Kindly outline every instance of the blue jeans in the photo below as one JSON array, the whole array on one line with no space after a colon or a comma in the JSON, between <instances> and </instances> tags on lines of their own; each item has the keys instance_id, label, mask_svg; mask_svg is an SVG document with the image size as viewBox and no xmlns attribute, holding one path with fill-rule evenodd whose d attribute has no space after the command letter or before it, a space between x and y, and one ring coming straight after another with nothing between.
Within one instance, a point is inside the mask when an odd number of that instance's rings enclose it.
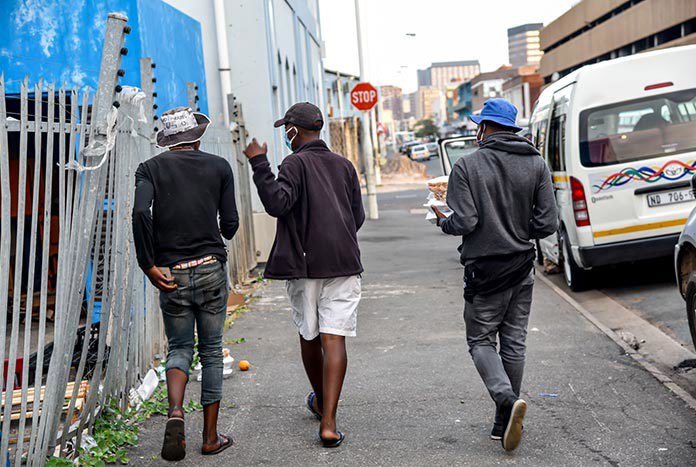
<instances>
[{"instance_id":1,"label":"blue jeans","mask_svg":"<svg viewBox=\"0 0 696 467\"><path fill-rule=\"evenodd\" d=\"M211 264L202 265L183 270L172 270L172 275L178 287L173 293L160 293L160 305L163 315L163 320L168 342L168 350L166 369L179 369L188 375L193 358L194 348L194 326L197 330L198 342L198 351L202 367L202 385L201 404L205 406L220 401L222 394L223 365L222 342L228 295L228 286L226 270L224 263L217 262Z\"/></svg>"}]
</instances>

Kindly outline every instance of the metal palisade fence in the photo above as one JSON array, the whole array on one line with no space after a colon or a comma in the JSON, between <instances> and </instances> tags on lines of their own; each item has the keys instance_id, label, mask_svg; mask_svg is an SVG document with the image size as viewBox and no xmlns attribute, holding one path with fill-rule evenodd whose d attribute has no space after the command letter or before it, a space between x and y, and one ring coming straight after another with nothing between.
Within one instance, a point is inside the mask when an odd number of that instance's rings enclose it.
<instances>
[{"instance_id":1,"label":"metal palisade fence","mask_svg":"<svg viewBox=\"0 0 696 467\"><path fill-rule=\"evenodd\" d=\"M210 127L201 143L201 150L220 156L228 160L234 171L236 202L239 214L240 227L234 238L228 243L230 281L234 284L240 284L249 281L249 273L257 264L254 238L252 204L250 186L251 180L248 161L242 152L246 145L247 133L244 123L241 105L231 97L231 129Z\"/></svg>"},{"instance_id":2,"label":"metal palisade fence","mask_svg":"<svg viewBox=\"0 0 696 467\"><path fill-rule=\"evenodd\" d=\"M12 464L44 465L48 456L75 451L105 405L115 402L124 409L129 404L131 389L139 384L142 377L164 355L166 345L156 293L137 266L130 221L134 194L134 173L139 163L155 155L152 85L152 65L150 59L141 59L141 80L144 90L119 85L121 56L128 51L122 46L129 29L124 15L109 14L97 91L70 89L40 82L30 86L28 80L21 83L19 95L6 93L4 81L0 75L0 359L5 365L0 377L2 396L0 439L0 459L4 462L5 452ZM229 160L235 172L241 228L230 246L230 274L234 284L246 281L255 262L248 166L241 153L245 132L240 110L232 130L211 128L204 142L205 149Z\"/></svg>"}]
</instances>

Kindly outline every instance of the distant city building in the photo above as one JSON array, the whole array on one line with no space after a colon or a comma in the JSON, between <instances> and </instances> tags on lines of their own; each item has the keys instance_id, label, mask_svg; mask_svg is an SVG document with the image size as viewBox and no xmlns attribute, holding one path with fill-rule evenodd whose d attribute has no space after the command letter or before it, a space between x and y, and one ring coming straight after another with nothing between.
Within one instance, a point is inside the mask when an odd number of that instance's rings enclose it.
<instances>
[{"instance_id":1,"label":"distant city building","mask_svg":"<svg viewBox=\"0 0 696 467\"><path fill-rule=\"evenodd\" d=\"M431 68L426 68L428 69L421 69L417 70L417 75L418 87L424 86L428 86L432 85L431 72Z\"/></svg>"},{"instance_id":2,"label":"distant city building","mask_svg":"<svg viewBox=\"0 0 696 467\"><path fill-rule=\"evenodd\" d=\"M452 118L453 121L466 121L467 117L471 115L473 111L471 80L462 82L458 85L455 92L454 101L452 105L452 109L453 113Z\"/></svg>"},{"instance_id":3,"label":"distant city building","mask_svg":"<svg viewBox=\"0 0 696 467\"><path fill-rule=\"evenodd\" d=\"M481 73L471 80L472 105L472 112L477 112L481 110L485 101L490 98L502 97L503 83L507 80L518 75L517 69L513 69L509 66L502 66L497 70L490 72Z\"/></svg>"},{"instance_id":4,"label":"distant city building","mask_svg":"<svg viewBox=\"0 0 696 467\"><path fill-rule=\"evenodd\" d=\"M445 91L446 107L446 122L453 122L457 120L457 116L454 109L458 102L458 97L457 90L460 85L466 81L460 81L458 82L454 82L447 86Z\"/></svg>"},{"instance_id":5,"label":"distant city building","mask_svg":"<svg viewBox=\"0 0 696 467\"><path fill-rule=\"evenodd\" d=\"M416 110L415 114L416 120L431 119L438 124L444 120L444 107L445 109L444 93L434 86L420 86L416 93Z\"/></svg>"},{"instance_id":6,"label":"distant city building","mask_svg":"<svg viewBox=\"0 0 696 467\"><path fill-rule=\"evenodd\" d=\"M408 94L404 94L402 99L402 103L403 119L405 120L417 117L416 116L416 110L417 92L413 92Z\"/></svg>"},{"instance_id":7,"label":"distant city building","mask_svg":"<svg viewBox=\"0 0 696 467\"><path fill-rule=\"evenodd\" d=\"M547 83L563 76L585 65L641 52L647 50L696 43L696 0L643 0L617 1L583 0L540 31L540 44L544 54L540 63L539 73Z\"/></svg>"},{"instance_id":8,"label":"distant city building","mask_svg":"<svg viewBox=\"0 0 696 467\"><path fill-rule=\"evenodd\" d=\"M395 121L401 121L403 118L403 96L401 87L387 85L379 87L380 95L380 109L383 111L391 111L391 118Z\"/></svg>"},{"instance_id":9,"label":"distant city building","mask_svg":"<svg viewBox=\"0 0 696 467\"><path fill-rule=\"evenodd\" d=\"M528 123L522 121L530 118L534 104L538 98L544 83L543 79L536 71L536 65L530 65L517 68L517 75L510 78L503 83L502 90L502 97L514 104L518 108L517 123Z\"/></svg>"},{"instance_id":10,"label":"distant city building","mask_svg":"<svg viewBox=\"0 0 696 467\"><path fill-rule=\"evenodd\" d=\"M542 55L539 38L540 31L543 27L543 23L530 23L507 29L508 41L509 62L513 68L534 64L538 64Z\"/></svg>"},{"instance_id":11,"label":"distant city building","mask_svg":"<svg viewBox=\"0 0 696 467\"><path fill-rule=\"evenodd\" d=\"M480 73L480 65L478 60L466 60L464 61L434 62L426 69L422 70L418 70L418 83L419 87L426 86L433 86L444 93L447 87L455 83L461 82L470 79Z\"/></svg>"}]
</instances>

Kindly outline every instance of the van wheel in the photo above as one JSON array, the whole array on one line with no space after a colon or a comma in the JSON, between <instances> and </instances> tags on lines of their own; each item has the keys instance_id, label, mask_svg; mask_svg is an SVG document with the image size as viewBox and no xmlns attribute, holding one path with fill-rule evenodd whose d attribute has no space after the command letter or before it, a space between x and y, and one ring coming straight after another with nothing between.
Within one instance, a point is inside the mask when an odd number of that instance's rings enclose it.
<instances>
[{"instance_id":1,"label":"van wheel","mask_svg":"<svg viewBox=\"0 0 696 467\"><path fill-rule=\"evenodd\" d=\"M696 272L692 272L692 273L687 284L686 301L686 309L689 327L694 347L696 347Z\"/></svg>"},{"instance_id":2,"label":"van wheel","mask_svg":"<svg viewBox=\"0 0 696 467\"><path fill-rule=\"evenodd\" d=\"M560 236L561 262L566 283L572 291L579 292L590 288L590 275L589 271L583 269L577 265L571 253L567 233L563 232Z\"/></svg>"}]
</instances>

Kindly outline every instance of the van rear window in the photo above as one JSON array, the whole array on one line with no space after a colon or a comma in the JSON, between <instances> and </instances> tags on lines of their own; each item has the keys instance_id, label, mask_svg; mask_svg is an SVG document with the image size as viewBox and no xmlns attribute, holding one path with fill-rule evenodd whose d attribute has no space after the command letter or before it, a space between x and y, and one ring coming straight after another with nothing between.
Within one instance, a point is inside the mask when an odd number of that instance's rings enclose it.
<instances>
[{"instance_id":1,"label":"van rear window","mask_svg":"<svg viewBox=\"0 0 696 467\"><path fill-rule=\"evenodd\" d=\"M669 154L696 151L696 89L691 89L623 102L582 111L580 115L580 145L581 163L587 167L605 166L659 157Z\"/></svg>"}]
</instances>

